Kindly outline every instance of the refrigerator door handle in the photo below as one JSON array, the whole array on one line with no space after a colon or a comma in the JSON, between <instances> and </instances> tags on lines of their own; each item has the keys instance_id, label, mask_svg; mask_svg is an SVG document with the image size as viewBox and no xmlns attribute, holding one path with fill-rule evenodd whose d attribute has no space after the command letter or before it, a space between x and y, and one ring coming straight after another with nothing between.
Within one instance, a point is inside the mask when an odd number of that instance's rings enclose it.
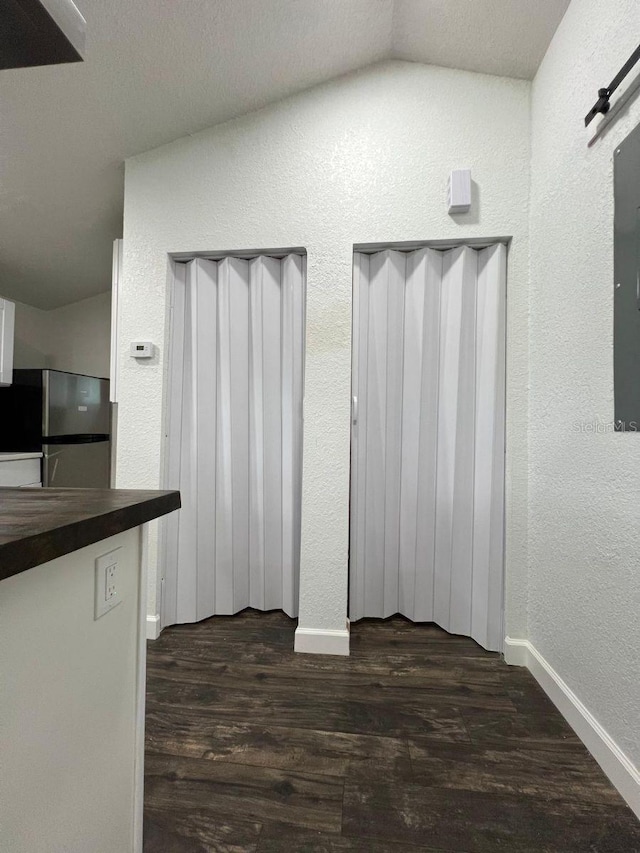
<instances>
[{"instance_id":1,"label":"refrigerator door handle","mask_svg":"<svg viewBox=\"0 0 640 853\"><path fill-rule=\"evenodd\" d=\"M43 394L42 401L42 435L46 437L49 433L50 423L50 408L48 404L50 397L50 370L42 370L42 390Z\"/></svg>"},{"instance_id":2,"label":"refrigerator door handle","mask_svg":"<svg viewBox=\"0 0 640 853\"><path fill-rule=\"evenodd\" d=\"M43 455L43 485L52 487L58 465L58 461L57 457L63 452L59 450L54 452L45 451ZM53 466L51 469L51 462L53 459Z\"/></svg>"}]
</instances>

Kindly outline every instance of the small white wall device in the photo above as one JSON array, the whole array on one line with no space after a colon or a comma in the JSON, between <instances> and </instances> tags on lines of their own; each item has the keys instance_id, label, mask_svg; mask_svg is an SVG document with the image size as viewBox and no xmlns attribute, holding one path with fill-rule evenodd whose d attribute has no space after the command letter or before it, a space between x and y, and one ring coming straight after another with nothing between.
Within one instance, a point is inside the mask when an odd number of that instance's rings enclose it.
<instances>
[{"instance_id":1,"label":"small white wall device","mask_svg":"<svg viewBox=\"0 0 640 853\"><path fill-rule=\"evenodd\" d=\"M468 212L471 206L471 169L460 169L451 171L448 186L448 212L452 214Z\"/></svg>"},{"instance_id":2,"label":"small white wall device","mask_svg":"<svg viewBox=\"0 0 640 853\"><path fill-rule=\"evenodd\" d=\"M116 606L122 601L118 587L118 560L121 548L110 552L95 559L95 591L94 620L98 619Z\"/></svg>"},{"instance_id":3,"label":"small white wall device","mask_svg":"<svg viewBox=\"0 0 640 853\"><path fill-rule=\"evenodd\" d=\"M139 341L131 342L130 349L130 353L131 357L141 359L148 359L153 357L153 345L151 342Z\"/></svg>"}]
</instances>

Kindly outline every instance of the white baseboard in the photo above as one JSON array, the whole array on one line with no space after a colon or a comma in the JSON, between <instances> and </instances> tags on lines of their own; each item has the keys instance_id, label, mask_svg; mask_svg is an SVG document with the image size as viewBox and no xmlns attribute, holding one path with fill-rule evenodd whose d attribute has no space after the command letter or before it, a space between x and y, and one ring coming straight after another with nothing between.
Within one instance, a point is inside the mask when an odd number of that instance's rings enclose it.
<instances>
[{"instance_id":1,"label":"white baseboard","mask_svg":"<svg viewBox=\"0 0 640 853\"><path fill-rule=\"evenodd\" d=\"M300 653L305 653L349 656L349 630L328 630L298 627L295 632L294 651Z\"/></svg>"},{"instance_id":2,"label":"white baseboard","mask_svg":"<svg viewBox=\"0 0 640 853\"><path fill-rule=\"evenodd\" d=\"M636 815L640 820L640 772L623 751L561 677L529 641L506 637L505 642L505 659L508 664L526 666L584 744Z\"/></svg>"},{"instance_id":3,"label":"white baseboard","mask_svg":"<svg viewBox=\"0 0 640 853\"><path fill-rule=\"evenodd\" d=\"M157 614L153 615L147 615L146 628L146 634L147 640L156 640L160 634L160 616Z\"/></svg>"},{"instance_id":4,"label":"white baseboard","mask_svg":"<svg viewBox=\"0 0 640 853\"><path fill-rule=\"evenodd\" d=\"M506 663L510 665L528 667L530 643L526 640L514 639L507 636L504 642L504 656Z\"/></svg>"}]
</instances>

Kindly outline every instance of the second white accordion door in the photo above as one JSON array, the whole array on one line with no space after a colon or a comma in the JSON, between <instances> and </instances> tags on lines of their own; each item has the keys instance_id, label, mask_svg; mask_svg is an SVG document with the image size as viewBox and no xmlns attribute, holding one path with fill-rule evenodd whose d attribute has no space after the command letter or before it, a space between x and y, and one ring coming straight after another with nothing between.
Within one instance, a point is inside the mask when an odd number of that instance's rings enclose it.
<instances>
[{"instance_id":1,"label":"second white accordion door","mask_svg":"<svg viewBox=\"0 0 640 853\"><path fill-rule=\"evenodd\" d=\"M468 635L487 649L501 650L503 585L506 246L499 244L478 251L467 246L445 251L426 249L410 252L387 251L355 255L354 286L353 393L350 573L350 618L387 617L398 612L415 621L433 621L452 633Z\"/></svg>"}]
</instances>

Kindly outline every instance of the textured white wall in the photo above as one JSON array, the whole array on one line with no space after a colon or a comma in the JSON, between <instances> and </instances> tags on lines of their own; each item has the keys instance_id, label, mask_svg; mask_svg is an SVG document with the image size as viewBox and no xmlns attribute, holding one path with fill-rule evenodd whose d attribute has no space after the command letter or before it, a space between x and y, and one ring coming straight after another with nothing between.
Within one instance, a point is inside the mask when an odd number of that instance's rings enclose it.
<instances>
[{"instance_id":1,"label":"textured white wall","mask_svg":"<svg viewBox=\"0 0 640 853\"><path fill-rule=\"evenodd\" d=\"M87 374L108 378L110 369L111 292L106 292L47 312L49 324L49 336L50 368Z\"/></svg>"},{"instance_id":2,"label":"textured white wall","mask_svg":"<svg viewBox=\"0 0 640 853\"><path fill-rule=\"evenodd\" d=\"M637 0L573 0L534 82L532 108L531 289L530 360L530 639L634 762L640 766L640 532L640 439L637 435L587 432L596 423L613 424L612 325L613 287L613 159L616 146L640 120L640 101L636 102L591 149L586 147L598 120L586 131L582 122L600 87L607 84L638 43L640 12Z\"/></svg>"},{"instance_id":3,"label":"textured white wall","mask_svg":"<svg viewBox=\"0 0 640 853\"><path fill-rule=\"evenodd\" d=\"M310 628L344 629L347 593L352 248L354 243L514 235L509 261L508 452L507 596L509 633L520 635L526 630L527 312L530 85L525 82L394 61L335 81L263 110L129 160L126 165L124 271L121 297L121 377L117 484L123 487L156 487L160 484L168 269L167 253L300 246L308 250L308 283L300 625ZM446 212L446 185L450 169L469 166L477 184L472 212L453 219ZM152 339L158 347L157 359L136 365L126 354L131 339ZM152 571L148 611L157 611ZM155 541L151 539L150 558L155 556Z\"/></svg>"},{"instance_id":4,"label":"textured white wall","mask_svg":"<svg viewBox=\"0 0 640 853\"><path fill-rule=\"evenodd\" d=\"M111 293L107 292L52 310L43 310L20 303L16 303L14 367L19 368L49 368L104 377L108 377L110 368L110 333Z\"/></svg>"},{"instance_id":5,"label":"textured white wall","mask_svg":"<svg viewBox=\"0 0 640 853\"><path fill-rule=\"evenodd\" d=\"M15 302L15 309L14 368L44 368L49 367L49 327L48 318L49 312L19 302Z\"/></svg>"}]
</instances>

